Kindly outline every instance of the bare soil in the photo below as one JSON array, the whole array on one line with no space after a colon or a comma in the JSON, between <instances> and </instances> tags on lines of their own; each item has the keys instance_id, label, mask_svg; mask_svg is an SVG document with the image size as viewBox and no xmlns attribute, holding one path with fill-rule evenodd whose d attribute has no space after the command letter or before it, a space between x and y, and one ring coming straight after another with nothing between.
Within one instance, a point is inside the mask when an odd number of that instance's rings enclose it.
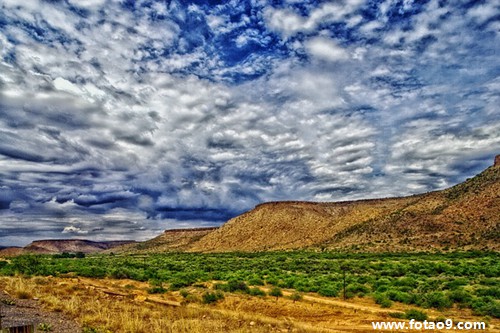
<instances>
[{"instance_id":1,"label":"bare soil","mask_svg":"<svg viewBox=\"0 0 500 333\"><path fill-rule=\"evenodd\" d=\"M35 299L16 299L10 296L9 294L2 290L0 293L0 304L1 326L2 328L33 324L35 327L35 332L44 332L37 327L41 324L50 327L50 332L55 333L75 333L83 331L80 325L60 312L51 312L43 309L40 303Z\"/></svg>"}]
</instances>

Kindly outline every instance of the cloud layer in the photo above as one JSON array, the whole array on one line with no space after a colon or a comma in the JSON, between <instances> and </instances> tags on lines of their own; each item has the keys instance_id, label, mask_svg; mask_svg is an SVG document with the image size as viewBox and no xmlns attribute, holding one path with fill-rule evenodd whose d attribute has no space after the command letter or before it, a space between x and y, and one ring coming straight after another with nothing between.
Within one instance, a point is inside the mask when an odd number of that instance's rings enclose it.
<instances>
[{"instance_id":1,"label":"cloud layer","mask_svg":"<svg viewBox=\"0 0 500 333\"><path fill-rule=\"evenodd\" d=\"M366 2L361 0L330 3L315 1L233 1L216 6L207 1L23 1L3 0L0 7L0 245L21 244L40 238L84 237L91 239L148 239L166 228L217 225L265 200L307 200L328 201L413 194L448 187L488 167L500 146L499 6L491 2L392 1Z\"/></svg>"}]
</instances>

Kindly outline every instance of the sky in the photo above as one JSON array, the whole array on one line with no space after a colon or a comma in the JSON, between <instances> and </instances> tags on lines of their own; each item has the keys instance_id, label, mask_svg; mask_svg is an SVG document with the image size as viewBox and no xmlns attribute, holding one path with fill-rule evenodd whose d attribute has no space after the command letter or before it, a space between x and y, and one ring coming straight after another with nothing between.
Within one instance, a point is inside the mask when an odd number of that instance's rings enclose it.
<instances>
[{"instance_id":1,"label":"sky","mask_svg":"<svg viewBox=\"0 0 500 333\"><path fill-rule=\"evenodd\" d=\"M496 1L461 1L361 0L311 1L283 0L212 1L0 0L0 245L25 245L35 239L62 238L83 238L93 240L147 240L168 229L219 225L262 202L284 200L337 201L409 195L447 188L486 169L500 151L500 3Z\"/></svg>"}]
</instances>

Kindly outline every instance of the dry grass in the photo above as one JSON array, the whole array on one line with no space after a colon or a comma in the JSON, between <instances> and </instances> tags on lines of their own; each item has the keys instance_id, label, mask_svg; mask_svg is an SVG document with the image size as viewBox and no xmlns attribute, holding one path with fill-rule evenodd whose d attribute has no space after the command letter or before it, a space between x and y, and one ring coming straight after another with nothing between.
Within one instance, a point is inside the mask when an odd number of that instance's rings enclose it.
<instances>
[{"instance_id":1,"label":"dry grass","mask_svg":"<svg viewBox=\"0 0 500 333\"><path fill-rule=\"evenodd\" d=\"M19 299L30 299L34 297L34 293L36 286L30 281L20 277L14 277L16 278L11 278L7 280L7 284L6 288L10 294Z\"/></svg>"},{"instance_id":2,"label":"dry grass","mask_svg":"<svg viewBox=\"0 0 500 333\"><path fill-rule=\"evenodd\" d=\"M47 310L64 312L78 321L85 327L97 329L101 332L142 333L156 332L177 333L202 333L225 332L243 333L286 332L327 332L294 324L289 320L280 320L260 315L243 313L223 308L237 305L231 300L220 307L191 304L187 306L172 307L145 300L146 295L134 295L137 297L127 297L113 296L103 293L101 288L73 279L63 280L51 277L43 278L1 277L0 286L7 291L17 297L24 293L30 297L37 297ZM115 286L122 292L131 290L122 283ZM169 295L165 297L172 299L174 295ZM133 290L140 294L143 290ZM180 300L181 296L175 295Z\"/></svg>"},{"instance_id":3,"label":"dry grass","mask_svg":"<svg viewBox=\"0 0 500 333\"><path fill-rule=\"evenodd\" d=\"M307 294L303 300L297 301L282 297L276 302L275 297L253 297L241 294L227 294L223 300L213 305L206 305L195 303L179 306L171 306L161 303L167 300L180 302L182 298L178 292L161 295L148 295L145 290L147 283L134 282L135 289L128 287L133 282L121 280L63 279L50 277L42 278L0 277L0 287L13 295L17 295L20 291L39 298L40 302L49 310L62 312L75 319L87 328L87 332L114 333L148 333L152 332L179 333L215 333L219 332L238 333L288 332L303 333L350 332L364 332L371 331L371 321L393 321L385 310L374 304L372 300L354 299L347 303L337 299L327 299ZM451 318L470 321L481 319L470 315L470 311L455 309L445 315ZM204 291L193 288L188 291L195 295ZM425 310L432 317L444 315ZM500 322L495 319L489 323L493 326L498 326ZM394 310L402 311L401 305L394 304ZM497 329L489 330L497 333Z\"/></svg>"}]
</instances>

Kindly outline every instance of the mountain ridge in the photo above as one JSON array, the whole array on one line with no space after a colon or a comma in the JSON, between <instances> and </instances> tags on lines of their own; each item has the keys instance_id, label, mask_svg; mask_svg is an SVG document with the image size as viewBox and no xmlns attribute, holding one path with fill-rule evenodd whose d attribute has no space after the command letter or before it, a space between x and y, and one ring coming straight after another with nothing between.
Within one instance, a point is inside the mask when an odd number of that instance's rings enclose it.
<instances>
[{"instance_id":1,"label":"mountain ridge","mask_svg":"<svg viewBox=\"0 0 500 333\"><path fill-rule=\"evenodd\" d=\"M447 189L404 197L335 202L309 202L297 201L269 202L257 205L255 208L228 221L218 229L202 238L191 247L188 251L199 252L256 251L303 249L330 250L381 251L419 251L460 249L491 250L500 251L500 158L496 156L494 165L474 177Z\"/></svg>"}]
</instances>

